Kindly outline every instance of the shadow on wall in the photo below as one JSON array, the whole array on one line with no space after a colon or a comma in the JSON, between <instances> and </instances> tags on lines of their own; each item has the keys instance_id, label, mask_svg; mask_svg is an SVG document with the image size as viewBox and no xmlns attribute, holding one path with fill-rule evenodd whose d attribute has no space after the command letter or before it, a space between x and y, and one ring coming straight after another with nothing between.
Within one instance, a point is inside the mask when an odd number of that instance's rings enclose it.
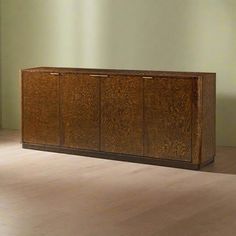
<instances>
[{"instance_id":1,"label":"shadow on wall","mask_svg":"<svg viewBox=\"0 0 236 236\"><path fill-rule=\"evenodd\" d=\"M215 162L204 168L200 171L217 173L232 174L236 175L236 140L234 139L236 131L236 96L219 95L217 96L216 117L217 124L216 128L216 132L217 144L222 146L217 146L216 153Z\"/></svg>"},{"instance_id":2,"label":"shadow on wall","mask_svg":"<svg viewBox=\"0 0 236 236\"><path fill-rule=\"evenodd\" d=\"M235 133L236 135L236 96L220 95L217 96L216 117L216 136L217 144L219 144L222 146L236 146Z\"/></svg>"}]
</instances>

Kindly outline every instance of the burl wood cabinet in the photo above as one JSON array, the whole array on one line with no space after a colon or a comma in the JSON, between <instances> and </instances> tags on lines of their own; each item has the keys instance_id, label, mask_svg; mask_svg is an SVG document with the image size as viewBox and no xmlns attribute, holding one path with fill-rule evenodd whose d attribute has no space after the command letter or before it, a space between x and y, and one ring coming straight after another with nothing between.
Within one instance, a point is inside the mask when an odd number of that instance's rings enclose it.
<instances>
[{"instance_id":1,"label":"burl wood cabinet","mask_svg":"<svg viewBox=\"0 0 236 236\"><path fill-rule=\"evenodd\" d=\"M153 164L193 169L197 169L214 161L215 151L215 87L216 73L167 72L147 71L86 69L40 67L22 70L22 137L23 147L26 148L75 154L119 160Z\"/></svg>"}]
</instances>

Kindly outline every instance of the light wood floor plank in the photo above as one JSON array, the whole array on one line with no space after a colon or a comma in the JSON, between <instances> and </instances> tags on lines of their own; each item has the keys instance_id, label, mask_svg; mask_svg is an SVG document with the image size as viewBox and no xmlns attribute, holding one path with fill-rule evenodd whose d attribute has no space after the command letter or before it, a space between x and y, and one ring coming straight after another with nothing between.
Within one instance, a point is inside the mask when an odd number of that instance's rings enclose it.
<instances>
[{"instance_id":1,"label":"light wood floor plank","mask_svg":"<svg viewBox=\"0 0 236 236\"><path fill-rule=\"evenodd\" d=\"M203 236L213 235L234 236L236 231L236 148L230 147L217 147L216 163L209 166L200 171L195 171L108 160L22 149L20 144L19 131L1 130L0 135L0 236L148 236Z\"/></svg>"}]
</instances>

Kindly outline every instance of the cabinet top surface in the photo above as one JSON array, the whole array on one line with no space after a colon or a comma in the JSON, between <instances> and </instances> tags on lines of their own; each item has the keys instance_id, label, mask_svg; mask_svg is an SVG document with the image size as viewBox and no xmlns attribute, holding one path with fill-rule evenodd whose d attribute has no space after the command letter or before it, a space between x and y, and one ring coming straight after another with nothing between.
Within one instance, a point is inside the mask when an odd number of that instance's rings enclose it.
<instances>
[{"instance_id":1,"label":"cabinet top surface","mask_svg":"<svg viewBox=\"0 0 236 236\"><path fill-rule=\"evenodd\" d=\"M113 75L111 74L118 75L130 75L151 76L172 76L191 77L195 77L207 75L212 74L210 75L215 75L215 73L209 72L186 72L168 71L164 71L144 70L132 70L112 69L105 69L85 68L73 68L53 67L37 67L33 68L23 69L22 72L26 71L29 72L36 72L49 73L53 72L64 73L91 73L102 74L106 74Z\"/></svg>"}]
</instances>

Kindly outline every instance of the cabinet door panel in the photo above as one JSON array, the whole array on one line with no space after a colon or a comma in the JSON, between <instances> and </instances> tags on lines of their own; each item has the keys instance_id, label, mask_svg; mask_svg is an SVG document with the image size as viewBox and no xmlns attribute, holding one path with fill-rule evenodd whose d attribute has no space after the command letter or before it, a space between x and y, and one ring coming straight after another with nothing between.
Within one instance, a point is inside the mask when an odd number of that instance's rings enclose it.
<instances>
[{"instance_id":1,"label":"cabinet door panel","mask_svg":"<svg viewBox=\"0 0 236 236\"><path fill-rule=\"evenodd\" d=\"M139 155L143 155L143 84L142 79L138 77L118 76L111 76L107 78L103 78L101 82L101 150L103 151Z\"/></svg>"},{"instance_id":2,"label":"cabinet door panel","mask_svg":"<svg viewBox=\"0 0 236 236\"><path fill-rule=\"evenodd\" d=\"M192 79L186 78L155 78L151 79L144 79L144 125L145 129L144 136L144 155L146 156L160 158L191 161L191 130L192 108Z\"/></svg>"},{"instance_id":3,"label":"cabinet door panel","mask_svg":"<svg viewBox=\"0 0 236 236\"><path fill-rule=\"evenodd\" d=\"M99 79L90 76L85 74L66 74L62 76L61 84L62 98L62 109L61 107L63 125L62 125L64 133L63 144L66 147L79 148L84 149L99 150L99 108Z\"/></svg>"},{"instance_id":4,"label":"cabinet door panel","mask_svg":"<svg viewBox=\"0 0 236 236\"><path fill-rule=\"evenodd\" d=\"M48 74L50 73L28 72L24 72L22 75L22 103L23 107L22 112L22 116L23 142L38 144L59 145L60 141L60 137L59 112L59 77Z\"/></svg>"}]
</instances>

